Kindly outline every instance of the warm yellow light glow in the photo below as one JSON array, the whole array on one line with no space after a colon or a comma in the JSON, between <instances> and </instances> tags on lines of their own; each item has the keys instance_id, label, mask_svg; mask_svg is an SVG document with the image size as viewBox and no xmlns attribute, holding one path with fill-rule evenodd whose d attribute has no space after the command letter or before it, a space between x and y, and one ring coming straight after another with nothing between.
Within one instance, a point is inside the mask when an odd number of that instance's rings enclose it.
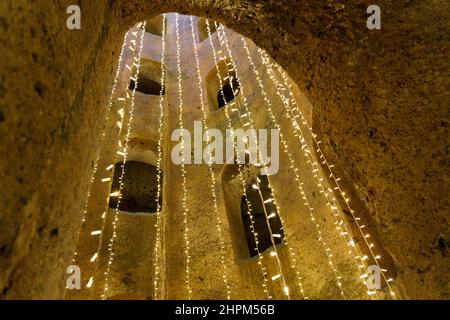
<instances>
[{"instance_id":1,"label":"warm yellow light glow","mask_svg":"<svg viewBox=\"0 0 450 320\"><path fill-rule=\"evenodd\" d=\"M90 262L94 262L97 258L98 257L98 253L97 252L91 257Z\"/></svg>"},{"instance_id":2,"label":"warm yellow light glow","mask_svg":"<svg viewBox=\"0 0 450 320\"><path fill-rule=\"evenodd\" d=\"M146 22L138 24L142 27L141 32L139 48L137 55L133 57L133 64L135 67L135 73L130 77L136 81L130 98L129 117L126 126L126 131L123 148L123 151L117 151L117 155L123 156L123 158L119 180L119 190L113 193L117 193L117 202L112 223L112 235L109 241L108 247L109 255L107 266L105 273L104 288L101 297L105 300L109 286L109 282L111 265L114 260L114 253L113 251L114 245L117 235L116 231L119 218L119 211L122 193L124 186L124 180L125 170L128 154L128 144L134 117L135 101L135 95L138 82L138 78L140 70L141 57L143 46ZM118 149L122 146L120 139L118 141ZM139 33L135 32L136 37ZM127 93L127 99L129 96Z\"/></svg>"},{"instance_id":3,"label":"warm yellow light glow","mask_svg":"<svg viewBox=\"0 0 450 320\"><path fill-rule=\"evenodd\" d=\"M227 63L227 70L229 65L232 67L228 70L228 74L233 71L237 73L236 65L233 59L231 51L228 44L228 40L223 26L218 27L217 22L215 25L218 32L218 36L221 47L219 51L219 55L223 54L223 49L227 51L229 59L229 63ZM244 102L243 104L244 108L237 108L239 115L240 122L244 128L250 128L254 127L251 112L248 107L242 83L240 83L240 88ZM271 242L275 252L278 251L277 250L269 221L267 210L265 204L273 202L277 208L281 222L284 223L280 214L280 209L274 198L264 199L260 190L259 191L260 197L264 204L263 207L269 231ZM219 79L220 87L223 87L223 83L220 75L220 71L218 67L216 52L212 41L210 32L208 31L209 36L218 78ZM286 281L283 274L283 270L280 259L276 255L276 258L278 269L281 275L283 286L286 286ZM228 112L228 105L227 102L225 104L225 113L229 123L229 128L232 129L232 124ZM296 277L302 294L304 297L303 287L300 278L298 270L296 272ZM285 243L288 248L290 256L294 256L292 249L289 245L287 234L285 232ZM239 174L245 193L245 182L242 176L241 167L239 165ZM261 151L258 147L257 140L255 143L257 150L257 154L261 157ZM226 56L218 56L221 60L225 60ZM207 20L206 23L207 28L209 31L209 23ZM221 93L225 102L226 100L222 90ZM232 82L230 83L233 91L234 91ZM270 187L271 193L273 192L273 187ZM296 260L292 259L293 263L295 264ZM286 295L290 300L290 294ZM260 183L258 179L256 185ZM249 205L248 199L246 200Z\"/></svg>"},{"instance_id":4,"label":"warm yellow light glow","mask_svg":"<svg viewBox=\"0 0 450 320\"><path fill-rule=\"evenodd\" d=\"M162 192L161 179L162 173L161 169L162 155L163 129L164 109L164 96L163 91L165 87L165 48L166 26L166 14L163 14L161 42L162 49L160 62L161 68L161 76L160 81L161 87L159 95L159 106L158 129L158 158L156 166L157 168L157 191L155 200L157 204L157 211L156 213L157 217L155 225L156 229L156 233L154 255L154 299L159 300L160 283L159 285L160 277L160 264L163 263L163 256L161 240L163 230L161 214L162 207L160 201L160 196Z\"/></svg>"},{"instance_id":5,"label":"warm yellow light glow","mask_svg":"<svg viewBox=\"0 0 450 320\"><path fill-rule=\"evenodd\" d=\"M117 197L121 194L120 193L119 191L115 191L115 192L110 193L110 197Z\"/></svg>"},{"instance_id":6,"label":"warm yellow light glow","mask_svg":"<svg viewBox=\"0 0 450 320\"><path fill-rule=\"evenodd\" d=\"M88 282L86 286L87 288L91 288L93 283L93 277L90 277Z\"/></svg>"},{"instance_id":7,"label":"warm yellow light glow","mask_svg":"<svg viewBox=\"0 0 450 320\"><path fill-rule=\"evenodd\" d=\"M216 217L216 224L217 234L219 239L220 251L220 255L221 265L223 269L222 279L223 279L226 290L227 295L227 299L231 299L231 291L230 286L228 280L228 268L225 259L225 243L222 234L222 223L218 209L216 190L216 175L213 169L212 163L208 162L208 167L210 174L211 178L211 182L210 187L213 200L213 204L214 210ZM209 136L207 122L206 123L207 117L203 92L202 76L201 73L198 53L197 48L197 40L195 35L195 31L193 22L193 18L194 17L190 16L191 33L193 46L194 55L196 63L197 78L198 82L200 104L202 112L203 117L202 121L206 136L208 142L210 138ZM209 156L210 158L212 156L210 151Z\"/></svg>"},{"instance_id":8,"label":"warm yellow light glow","mask_svg":"<svg viewBox=\"0 0 450 320\"><path fill-rule=\"evenodd\" d=\"M187 194L186 181L186 173L184 159L184 145L182 142L181 147L181 159L182 157L181 168L182 185L183 193L182 202L183 212L184 234L185 245L186 261L186 278L185 282L187 287L188 299L191 299L192 292L190 284L190 254L188 220ZM181 48L180 44L179 23L179 14L175 12L176 45L177 53L177 62L178 92L179 122L179 127L183 132L183 100L182 81L181 58ZM183 134L180 138L183 139Z\"/></svg>"},{"instance_id":9,"label":"warm yellow light glow","mask_svg":"<svg viewBox=\"0 0 450 320\"><path fill-rule=\"evenodd\" d=\"M336 185L329 191L331 195L332 190L334 190L343 196L348 210L355 221L360 233L364 237L365 233L361 230L366 226L359 223L360 219L355 213L355 211L350 207L349 202L350 202L349 198L345 198L346 193L342 189L339 183L341 178L336 176L332 169L334 165L328 162L320 146L321 141L317 139L317 135L313 133L311 126L309 126L307 121L301 110L298 106L291 89L291 86L288 82L286 74L279 65L278 67L277 65L279 76L280 74L284 82L284 85L289 95L289 99L286 99L287 103L284 104L288 110L287 115L291 114L294 127L297 129L300 136L304 136L301 132L300 126L296 123L296 119L300 118L300 123L306 127L307 131L311 134L313 142L322 164L326 166L330 173L329 176ZM366 244L372 257L373 256L378 267L383 270L380 266L375 257L376 256L373 251L374 244L369 242L364 238L365 244ZM341 221L343 215L342 210L336 210L336 217L340 217ZM392 288L388 283L389 290L392 296L396 296L393 293ZM382 272L382 277L386 280L385 271ZM259 52L266 56L261 49L259 49ZM335 202L336 200L333 196L332 201ZM350 241L347 241L351 247ZM358 253L356 257L360 257ZM305 150L308 150L307 146Z\"/></svg>"},{"instance_id":10,"label":"warm yellow light glow","mask_svg":"<svg viewBox=\"0 0 450 320\"><path fill-rule=\"evenodd\" d=\"M313 208L308 201L305 195L303 188L303 184L300 178L291 153L289 152L287 143L284 138L281 128L273 112L272 108L272 104L266 91L258 71L249 50L246 39L242 36L240 36L242 43L247 55L247 59L252 69L259 87L261 93L267 107L267 110L275 128L279 130L280 134L280 141L283 147L285 153L287 154L290 165L290 169L292 169L295 176L295 180L298 184L298 188L303 197L304 203L307 208L312 222L313 220L317 232L319 236L319 240L324 248L330 265L332 269L338 285L340 290L341 295L345 296L344 292L340 284L339 277L340 275L331 258L332 256L328 251L329 248L327 243L322 239L320 228L314 216Z\"/></svg>"}]
</instances>

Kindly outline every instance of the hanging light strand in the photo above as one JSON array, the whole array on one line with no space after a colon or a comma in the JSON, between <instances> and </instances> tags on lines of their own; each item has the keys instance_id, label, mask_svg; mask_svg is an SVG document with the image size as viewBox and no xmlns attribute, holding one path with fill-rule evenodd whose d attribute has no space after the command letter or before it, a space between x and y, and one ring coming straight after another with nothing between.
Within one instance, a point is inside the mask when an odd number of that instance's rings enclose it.
<instances>
[{"instance_id":1,"label":"hanging light strand","mask_svg":"<svg viewBox=\"0 0 450 320\"><path fill-rule=\"evenodd\" d=\"M270 239L272 246L271 256L276 258L279 273L271 278L273 282L278 279L282 280L282 290L289 300L290 298L290 291L286 281L286 277L284 274L280 258L279 259L278 249L275 242L275 237L269 219L269 215L266 204L268 203L272 203L276 206L279 217L281 212L281 211L275 200L272 190L269 198L265 199L261 192L259 177L257 178L252 185L258 192L262 205L267 226L269 231ZM249 111L246 104L244 104L245 109L244 113L240 113L239 108L235 108L239 114L239 119L243 127L253 128L253 122ZM223 57L219 56L219 60L221 59L225 61L225 56L223 52L223 39L218 31L219 42L222 48L217 52L223 55ZM231 80L231 72L228 63L224 66L227 70L227 77ZM253 135L254 143L257 149L257 152L261 157L260 150L257 143L257 138ZM232 80L230 83L233 92L235 92L233 87ZM224 87L222 81L220 81L220 87ZM222 90L222 98L226 101ZM244 97L245 96L241 87L241 92ZM245 181L242 182L245 188ZM227 111L227 102L225 108ZM230 56L230 62L232 66L231 60ZM216 25L216 31L217 29L217 23ZM269 187L271 187L269 181ZM218 73L220 75L219 70Z\"/></svg>"},{"instance_id":2,"label":"hanging light strand","mask_svg":"<svg viewBox=\"0 0 450 320\"><path fill-rule=\"evenodd\" d=\"M186 183L185 156L184 143L181 143L181 155L182 159L181 164L181 170L182 182L183 196L182 201L183 213L184 233L186 260L186 283L188 295L188 299L191 300L192 292L190 284L190 252L188 220L187 192ZM175 13L176 40L177 58L178 84L179 115L179 127L182 133L181 137L181 141L184 141L183 131L183 98L182 83L181 60L181 48L180 44L179 23L179 17L178 13Z\"/></svg>"},{"instance_id":3,"label":"hanging light strand","mask_svg":"<svg viewBox=\"0 0 450 320\"><path fill-rule=\"evenodd\" d=\"M101 156L101 152L105 140L107 124L108 124L111 110L113 105L113 100L115 96L116 91L119 77L122 67L123 57L126 49L130 49L134 54L134 50L131 44L128 44L128 39L130 33L134 36L133 32L128 31L125 35L118 61L116 73L113 83L113 86L108 105L105 116L104 125L101 136L100 143L97 154L94 164L91 180L88 190L88 192L85 203L84 208L81 226L77 236L78 240L77 242L77 246L79 245L80 235L82 224L86 221L86 217L88 209L88 205L92 188L93 183L98 170L98 167ZM89 279L86 285L86 288L90 289L93 283L96 270L95 266L92 275ZM90 263L98 261L98 249L90 259ZM100 230L95 230L91 232L91 236L101 235L102 231ZM103 178L101 182L110 181L111 178ZM73 261L75 264L75 257L77 254L75 251ZM127 65L125 63L125 68ZM131 43L133 41L129 41Z\"/></svg>"},{"instance_id":4,"label":"hanging light strand","mask_svg":"<svg viewBox=\"0 0 450 320\"><path fill-rule=\"evenodd\" d=\"M240 179L241 184L243 188L243 195L246 202L247 209L247 214L249 215L250 223L250 229L252 233L255 243L255 249L257 253L258 259L258 265L260 266L262 278L263 282L262 283L263 290L267 299L269 300L273 298L268 289L268 275L267 270L263 263L263 257L261 252L259 249L259 243L258 236L255 229L255 224L252 212L252 207L250 202L248 199L246 189L246 183L243 177L242 169L242 165L240 163L238 166L238 175ZM226 108L225 109L226 117L228 121L228 125L229 129L233 131L233 128L231 123L231 119ZM211 32L208 28L209 39L211 39ZM236 149L236 144L237 143L233 142L233 148ZM212 42L210 42L213 49L214 50ZM215 65L217 61L215 58Z\"/></svg>"},{"instance_id":5,"label":"hanging light strand","mask_svg":"<svg viewBox=\"0 0 450 320\"><path fill-rule=\"evenodd\" d=\"M297 284L304 300L309 298L305 293L301 275L297 267L297 258L289 242L289 236L287 231L283 227L284 235L284 241L285 245L288 250L292 265L291 267L295 273ZM231 51L229 45L228 39L223 25L218 26L215 22L216 29L218 32L218 37L222 47L226 47L227 53L230 58L231 66L236 74L236 78L239 79L237 68ZM247 123L250 123L252 128L254 127L254 123L252 118L252 114L248 107L248 105L244 91L242 83L238 80L240 86L241 94L243 98L244 102L244 112L242 113L238 107L237 109L240 114L238 117ZM277 210L279 218L283 226L285 225L284 220L281 214L281 210L278 204L275 199L273 192L273 187L268 179L269 184L269 188L271 191L271 199ZM270 227L269 220L274 213L269 214L268 216L266 212L266 220L269 227ZM259 179L256 182L261 198L262 197L259 186ZM290 290L285 287L285 291ZM247 116L248 120L245 120ZM228 64L227 67L228 70Z\"/></svg>"},{"instance_id":6,"label":"hanging light strand","mask_svg":"<svg viewBox=\"0 0 450 320\"><path fill-rule=\"evenodd\" d=\"M216 176L211 161L208 161L208 167L211 177L211 195L212 193L214 211L216 216L216 222L217 234L219 239L220 251L220 259L223 270L222 278L226 289L227 299L231 299L231 292L230 287L227 276L228 272L227 266L225 260L225 244L222 233L222 222L219 213L217 201L216 188ZM203 125L205 132L207 141L210 141L210 135L209 137L207 122L206 123L207 115L205 109L204 95L203 93L202 78L200 68L199 58L197 48L197 41L195 36L193 20L193 16L190 16L190 20L192 40L194 54L196 65L197 76L198 82L200 103L203 116ZM212 157L210 149L209 151L209 157Z\"/></svg>"},{"instance_id":7,"label":"hanging light strand","mask_svg":"<svg viewBox=\"0 0 450 320\"><path fill-rule=\"evenodd\" d=\"M325 177L314 159L312 154L309 149L302 131L295 118L293 118L289 100L283 93L286 89L284 87L275 77L270 60L267 55L259 47L258 49L263 65L265 66L268 74L273 83L277 93L287 111L286 115L292 126L294 134L298 139L307 161L311 168L311 173L317 181L317 184L320 189L320 193L325 197L328 206L335 221L336 229L339 236L343 238L349 250L347 251L350 256L352 261L356 264L356 268L363 283L368 289L367 293L371 299L377 292L370 289L368 284L365 279L369 276L363 271L364 265L361 255L358 251L344 220L342 216L340 216L338 206L335 202L331 188L327 189L324 185Z\"/></svg>"},{"instance_id":8,"label":"hanging light strand","mask_svg":"<svg viewBox=\"0 0 450 320\"><path fill-rule=\"evenodd\" d=\"M86 215L87 215L89 199L90 199L92 186L95 179L95 176L98 170L98 166L100 159L100 153L103 145L106 132L106 125L109 119L109 114L112 108L113 98L115 94L122 63L123 57L124 52L126 47L126 40L128 36L129 32L127 32L124 37L124 39L120 53L115 76L113 82L112 90L106 110L105 114L104 125L103 127L99 145L95 159L89 184L83 207L83 211L80 226L77 233L77 246L80 239L80 235L83 224L86 220ZM77 247L73 253L72 263L76 263L76 256L78 256Z\"/></svg>"},{"instance_id":9,"label":"hanging light strand","mask_svg":"<svg viewBox=\"0 0 450 320\"><path fill-rule=\"evenodd\" d=\"M305 126L311 137L322 164L327 168L330 173L329 177L334 182L335 187L328 191L331 192L338 192L343 197L345 204L349 211L362 237L364 242L374 261L381 271L381 274L387 285L390 295L396 300L396 296L390 284L392 281L391 277L388 279L385 274L388 271L379 264L380 256L374 252L375 248L373 243L369 242L370 234L363 230L365 226L360 224L360 219L351 207L349 198L347 198L345 193L339 183L340 179L333 171L334 165L329 163L329 162L325 157L324 153L320 147L321 141L317 139L317 136L309 125L307 120L303 114L297 103L293 93L286 74L279 65L277 66L278 72L281 76L290 97L290 101L289 107L291 111L292 117L294 120L300 117L300 121L296 121L294 122L296 130L300 132L301 128L300 125ZM370 294L375 294L370 289ZM338 211L342 219L342 213ZM336 198L332 200L336 203ZM366 273L362 276L366 277ZM289 104L285 103L286 107ZM365 257L361 258L361 260Z\"/></svg>"},{"instance_id":10,"label":"hanging light strand","mask_svg":"<svg viewBox=\"0 0 450 320\"><path fill-rule=\"evenodd\" d=\"M98 241L97 250L90 259L90 263L94 263L93 272L86 287L90 289L89 297L92 299L94 292L94 286L95 278L99 264L99 255L103 242L103 236L105 228L107 211L105 210L102 215L102 224L100 229L91 232L91 236L99 236ZM116 163L119 154L121 146L120 136L123 130L123 125L126 105L131 98L127 90L125 97L118 97L117 99L120 109L113 115L120 117L116 124L117 130L116 138L118 139L116 151L114 154L114 159L113 163ZM138 31L129 31L132 37L127 47L132 53L131 62L134 62L137 54L136 48L139 35ZM102 182L108 182L112 181L114 170L113 171L114 165L110 164L104 169L109 175L108 177L102 178ZM125 65L126 69L132 71L128 61ZM106 200L108 205L111 198L111 193ZM142 23L139 23L134 27L139 29ZM129 81L133 78L133 74L131 71Z\"/></svg>"},{"instance_id":11,"label":"hanging light strand","mask_svg":"<svg viewBox=\"0 0 450 320\"><path fill-rule=\"evenodd\" d=\"M333 261L331 250L325 241L314 213L314 209L307 199L306 194L303 188L303 184L298 173L298 168L295 167L292 156L289 152L288 147L280 127L273 113L272 109L271 102L264 88L262 81L252 58L245 38L241 36L240 37L247 55L247 58L251 66L254 73L262 95L267 107L270 117L275 128L279 129L280 133L280 140L286 153L290 163L290 168L294 173L296 182L297 182L299 191L310 216L310 219L314 225L318 234L318 240L322 245L330 266L332 269L336 282L341 294L345 298L346 296L342 287L343 279Z\"/></svg>"},{"instance_id":12,"label":"hanging light strand","mask_svg":"<svg viewBox=\"0 0 450 320\"><path fill-rule=\"evenodd\" d=\"M77 239L76 246L75 250L73 254L72 262L76 264L76 258L78 255L77 249L79 245L80 239L81 230L86 219L90 197L91 196L92 186L95 180L95 177L97 173L101 155L101 150L102 150L106 134L106 129L113 103L113 99L115 95L119 77L120 73L122 69L122 65L124 53L127 47L127 39L130 32L128 31L125 35L119 57L115 76L113 82L112 90L106 110L103 129L101 134L99 146L97 151L91 176L88 189L83 208L83 212L81 221L80 226L77 232ZM91 276L86 286L88 288L92 287L93 276ZM96 252L91 259L91 263L97 259L98 253ZM64 296L66 295L67 291L65 291Z\"/></svg>"},{"instance_id":13,"label":"hanging light strand","mask_svg":"<svg viewBox=\"0 0 450 320\"><path fill-rule=\"evenodd\" d=\"M278 253L270 223L268 223L268 227L271 242L273 250L275 253L276 264L278 269L278 273L276 277L272 277L273 282L279 278L281 279L283 291L288 299L290 299L290 294L289 290ZM216 51L214 45L212 41L211 33L211 29L208 21L206 18L206 25L208 33L208 36L212 50L215 65L220 88L223 88L223 82L218 63L218 56L223 54L222 50ZM220 91L223 99L225 103L225 107L224 107L230 130L233 130L231 119L227 110L229 105L222 89ZM240 165L239 168L239 176L243 184L244 190L246 186ZM267 212L264 201L263 201L264 212L266 216L266 222L268 222ZM242 124L245 127L251 124L247 122ZM243 118L239 118L241 122ZM235 141L233 141L234 147L235 145ZM254 144L257 145L257 143Z\"/></svg>"},{"instance_id":14,"label":"hanging light strand","mask_svg":"<svg viewBox=\"0 0 450 320\"><path fill-rule=\"evenodd\" d=\"M112 226L112 235L108 244L109 256L105 274L105 280L103 292L100 298L105 299L109 288L109 282L111 270L111 266L114 260L114 245L117 235L116 231L119 218L119 213L120 203L123 191L124 185L125 168L128 154L128 146L129 138L134 117L135 97L136 89L138 86L138 79L140 70L142 49L143 49L146 22L143 22L140 27L142 28L142 33L140 41L138 56L134 58L133 65L135 68L135 72L132 79L135 84L131 95L130 102L129 117L127 125L127 129L123 148L119 140L119 145L123 150L116 153L124 157L123 158L119 180L119 190L110 194L111 197L117 197L117 203L114 212L114 216Z\"/></svg>"},{"instance_id":15,"label":"hanging light strand","mask_svg":"<svg viewBox=\"0 0 450 320\"><path fill-rule=\"evenodd\" d=\"M161 66L161 87L159 95L159 107L158 130L158 144L157 149L158 153L157 168L157 187L156 202L157 206L156 219L156 234L154 254L154 299L159 300L160 280L161 265L163 260L163 256L161 240L163 230L162 229L162 221L161 212L162 208L160 198L162 191L162 184L161 182L162 172L161 168L162 154L163 126L164 116L164 102L165 80L165 47L166 25L166 14L163 14L161 43L162 47L160 64ZM164 293L165 292L161 292L162 298Z\"/></svg>"}]
</instances>

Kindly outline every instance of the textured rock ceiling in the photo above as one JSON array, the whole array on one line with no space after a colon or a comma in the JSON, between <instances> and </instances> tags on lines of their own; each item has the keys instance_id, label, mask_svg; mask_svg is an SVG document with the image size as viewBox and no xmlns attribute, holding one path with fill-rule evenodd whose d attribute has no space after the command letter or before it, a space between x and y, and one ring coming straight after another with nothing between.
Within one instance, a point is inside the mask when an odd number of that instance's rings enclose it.
<instances>
[{"instance_id":1,"label":"textured rock ceiling","mask_svg":"<svg viewBox=\"0 0 450 320\"><path fill-rule=\"evenodd\" d=\"M450 1L376 1L382 10L382 30L372 32L366 28L366 2L353 0L337 1L149 1L136 0L96 1L81 0L82 14L82 31L70 31L65 28L65 9L71 1L28 2L5 0L0 4L0 42L2 46L2 60L0 64L0 155L1 216L0 233L0 292L9 297L57 298L61 296L65 262L73 251L76 223L81 212L82 186L87 186L95 139L85 138L98 136L100 125L98 121L106 101L113 70L124 32L134 23L163 12L177 12L209 17L250 38L269 53L289 73L314 106L314 126L324 142L328 154L345 173L349 182L375 221L384 246L394 258L399 274L399 284L404 298L449 298L449 206L448 154L449 86ZM54 280L38 274L54 274ZM64 233L57 231L62 225L66 228Z\"/></svg>"}]
</instances>

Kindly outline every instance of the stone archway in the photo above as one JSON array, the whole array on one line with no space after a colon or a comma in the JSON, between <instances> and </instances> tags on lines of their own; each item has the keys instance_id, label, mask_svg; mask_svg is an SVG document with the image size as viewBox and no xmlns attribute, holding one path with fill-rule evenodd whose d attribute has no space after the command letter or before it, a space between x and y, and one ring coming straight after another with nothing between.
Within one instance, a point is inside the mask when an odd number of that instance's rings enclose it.
<instances>
[{"instance_id":1,"label":"stone archway","mask_svg":"<svg viewBox=\"0 0 450 320\"><path fill-rule=\"evenodd\" d=\"M290 75L314 105L315 131L320 134L327 152L349 179L351 188L376 221L385 248L393 255L401 274L399 282L405 297L426 298L444 298L448 277L448 185L446 167L448 160L448 111L444 102L449 101L448 80L443 74L448 68L448 27L450 3L400 3L388 0L377 2L385 14L382 30L373 32L365 28L365 3L348 0L338 3L328 0L271 2L267 1L217 2L213 5L206 1L167 1L163 2L130 0L95 2L82 0L82 30L70 31L65 26L67 1L26 5L10 0L1 5L0 39L4 47L0 69L0 134L2 138L0 167L3 209L0 230L0 288L2 298L58 298L62 296L66 263L75 245L76 221L80 220L83 192L87 185L101 124L96 119L101 118L110 90L109 84L124 32L134 23L160 13L173 11L209 17L250 38L269 53ZM38 277L45 274L54 274L52 278Z\"/></svg>"}]
</instances>

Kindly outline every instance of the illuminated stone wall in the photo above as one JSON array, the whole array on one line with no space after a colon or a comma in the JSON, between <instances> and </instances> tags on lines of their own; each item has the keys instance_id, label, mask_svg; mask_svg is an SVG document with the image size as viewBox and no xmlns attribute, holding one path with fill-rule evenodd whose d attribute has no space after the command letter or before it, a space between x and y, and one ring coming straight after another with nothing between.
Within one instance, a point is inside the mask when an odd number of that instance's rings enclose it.
<instances>
[{"instance_id":1,"label":"illuminated stone wall","mask_svg":"<svg viewBox=\"0 0 450 320\"><path fill-rule=\"evenodd\" d=\"M0 147L1 201L3 205L0 228L0 285L2 298L59 298L63 295L67 266L71 260L81 219L82 209L99 140L105 109L111 89L111 81L124 33L135 23L161 13L174 11L209 17L250 38L273 57L289 74L312 105L313 124L323 143L327 156L333 160L358 211L369 215L385 249L392 255L398 275L396 282L402 298L448 298L448 159L448 99L448 40L449 2L402 3L386 0L378 2L384 13L382 31L369 31L365 26L365 6L353 0L337 3L329 1L247 2L226 3L216 2L214 6L205 1L185 2L126 1L106 2L80 1L83 17L81 31L70 31L65 26L67 0L58 2L25 4L15 1L4 1L0 6L0 37L4 48L0 65L0 135L4 138ZM285 191L280 197L288 197L290 193Z\"/></svg>"}]
</instances>

